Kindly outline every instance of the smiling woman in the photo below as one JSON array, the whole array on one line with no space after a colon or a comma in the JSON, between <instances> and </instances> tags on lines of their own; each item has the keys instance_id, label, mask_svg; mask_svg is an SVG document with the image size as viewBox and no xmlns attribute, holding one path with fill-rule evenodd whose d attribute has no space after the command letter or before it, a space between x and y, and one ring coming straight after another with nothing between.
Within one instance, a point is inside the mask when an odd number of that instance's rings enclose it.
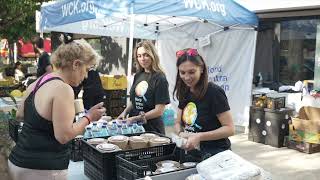
<instances>
[{"instance_id":1,"label":"smiling woman","mask_svg":"<svg viewBox=\"0 0 320 180\"><path fill-rule=\"evenodd\" d=\"M176 52L177 61L176 65L178 70L173 95L175 94L179 102L177 117L175 124L175 130L177 134L184 138L187 138L187 142L183 148L193 155L199 156L203 159L211 156L225 150L230 149L231 145L228 137L234 134L234 127L229 105L224 90L220 87L208 81L208 71L205 62L196 49L188 48ZM195 151L199 146L201 150L199 151ZM187 134L183 132L182 131L188 132Z\"/></svg>"}]
</instances>

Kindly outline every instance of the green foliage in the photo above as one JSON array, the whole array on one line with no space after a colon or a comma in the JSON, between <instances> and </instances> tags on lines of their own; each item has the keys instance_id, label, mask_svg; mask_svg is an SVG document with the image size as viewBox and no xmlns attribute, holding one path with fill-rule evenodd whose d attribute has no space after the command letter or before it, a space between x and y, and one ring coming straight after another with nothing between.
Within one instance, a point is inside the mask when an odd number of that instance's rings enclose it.
<instances>
[{"instance_id":1,"label":"green foliage","mask_svg":"<svg viewBox=\"0 0 320 180\"><path fill-rule=\"evenodd\" d=\"M29 38L36 34L35 27L35 14L36 10L40 10L41 3L49 0L0 0L1 4L0 19L0 38L7 38L11 42L16 41L19 37L23 37L28 40Z\"/></svg>"}]
</instances>

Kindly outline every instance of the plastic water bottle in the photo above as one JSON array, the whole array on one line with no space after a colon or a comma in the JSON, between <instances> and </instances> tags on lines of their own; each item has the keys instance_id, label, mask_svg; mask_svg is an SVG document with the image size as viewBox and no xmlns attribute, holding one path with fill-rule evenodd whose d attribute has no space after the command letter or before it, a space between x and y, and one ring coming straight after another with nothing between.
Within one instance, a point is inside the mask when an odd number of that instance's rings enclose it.
<instances>
[{"instance_id":1,"label":"plastic water bottle","mask_svg":"<svg viewBox=\"0 0 320 180\"><path fill-rule=\"evenodd\" d=\"M120 124L118 124L117 127L116 135L121 135L122 133L122 125Z\"/></svg>"},{"instance_id":2,"label":"plastic water bottle","mask_svg":"<svg viewBox=\"0 0 320 180\"><path fill-rule=\"evenodd\" d=\"M139 128L137 124L137 122L133 122L135 123L131 124L132 126L131 130L132 128L132 133L138 133L138 128Z\"/></svg>"},{"instance_id":3,"label":"plastic water bottle","mask_svg":"<svg viewBox=\"0 0 320 180\"><path fill-rule=\"evenodd\" d=\"M121 130L123 135L130 134L129 129L127 125L126 121L122 121L122 125Z\"/></svg>"},{"instance_id":4,"label":"plastic water bottle","mask_svg":"<svg viewBox=\"0 0 320 180\"><path fill-rule=\"evenodd\" d=\"M108 129L107 131L107 126L106 125L102 125L100 132L100 137L102 137L109 136Z\"/></svg>"},{"instance_id":5,"label":"plastic water bottle","mask_svg":"<svg viewBox=\"0 0 320 180\"><path fill-rule=\"evenodd\" d=\"M92 131L93 138L94 137L99 137L100 135L99 136L100 131L99 133L100 130L99 127L98 127L96 122L93 122Z\"/></svg>"},{"instance_id":6,"label":"plastic water bottle","mask_svg":"<svg viewBox=\"0 0 320 180\"><path fill-rule=\"evenodd\" d=\"M106 127L106 130L108 135L107 136L111 135L109 133L108 123L106 122L105 122L101 125Z\"/></svg>"},{"instance_id":7,"label":"plastic water bottle","mask_svg":"<svg viewBox=\"0 0 320 180\"><path fill-rule=\"evenodd\" d=\"M92 131L91 127L86 127L86 132L85 130L84 137L85 139L90 138L92 138L93 137L92 132Z\"/></svg>"},{"instance_id":8,"label":"plastic water bottle","mask_svg":"<svg viewBox=\"0 0 320 180\"><path fill-rule=\"evenodd\" d=\"M111 136L116 135L117 131L117 125L116 121L113 121L111 127L109 127L109 135Z\"/></svg>"},{"instance_id":9,"label":"plastic water bottle","mask_svg":"<svg viewBox=\"0 0 320 180\"><path fill-rule=\"evenodd\" d=\"M138 131L137 129L138 133L144 133L145 131L144 127L143 126L143 122L142 121L138 121L137 125L138 123Z\"/></svg>"},{"instance_id":10,"label":"plastic water bottle","mask_svg":"<svg viewBox=\"0 0 320 180\"><path fill-rule=\"evenodd\" d=\"M134 133L133 130L133 124L129 124L128 127L128 131L129 133L127 134L133 134Z\"/></svg>"}]
</instances>

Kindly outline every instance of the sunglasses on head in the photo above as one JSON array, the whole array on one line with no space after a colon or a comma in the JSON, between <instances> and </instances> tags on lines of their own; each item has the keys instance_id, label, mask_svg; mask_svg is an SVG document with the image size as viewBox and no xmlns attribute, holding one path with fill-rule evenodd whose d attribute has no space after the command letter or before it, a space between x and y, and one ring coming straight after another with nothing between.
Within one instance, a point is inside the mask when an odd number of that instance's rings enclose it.
<instances>
[{"instance_id":1,"label":"sunglasses on head","mask_svg":"<svg viewBox=\"0 0 320 180\"><path fill-rule=\"evenodd\" d=\"M177 51L176 53L176 57L179 58L182 56L186 55L192 57L198 56L199 54L197 50L198 49L194 49L190 48L191 49L186 49Z\"/></svg>"}]
</instances>

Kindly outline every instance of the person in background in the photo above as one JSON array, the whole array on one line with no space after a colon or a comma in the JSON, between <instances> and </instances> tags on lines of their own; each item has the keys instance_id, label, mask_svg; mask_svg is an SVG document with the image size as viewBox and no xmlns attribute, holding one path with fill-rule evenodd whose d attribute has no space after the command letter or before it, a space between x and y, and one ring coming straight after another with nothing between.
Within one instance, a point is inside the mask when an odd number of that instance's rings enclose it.
<instances>
[{"instance_id":1,"label":"person in background","mask_svg":"<svg viewBox=\"0 0 320 180\"><path fill-rule=\"evenodd\" d=\"M70 155L68 142L84 132L85 128L91 122L99 120L105 112L105 108L103 107L103 103L99 103L91 108L80 120L74 123L75 114L74 99L74 93L71 86L77 86L86 78L88 73L96 64L100 57L88 43L84 40L73 41L72 39L66 39L64 44L60 45L52 55L51 59L57 70L51 73L45 74L39 78L26 89L26 97L22 99L22 104L17 113L17 119L24 119L24 125L20 134L16 145L11 151L8 162L9 172L13 180L67 180L67 175Z\"/></svg>"},{"instance_id":2,"label":"person in background","mask_svg":"<svg viewBox=\"0 0 320 180\"><path fill-rule=\"evenodd\" d=\"M118 118L123 119L129 114L129 118L125 119L130 123L141 120L145 121L144 127L146 131L154 131L160 133L165 134L164 124L161 117L165 109L165 105L170 103L168 88L168 83L164 73L159 63L159 57L157 53L153 44L149 41L144 41L137 44L134 53L135 58L137 62L137 71L134 77L133 84L130 91L130 101L125 109Z\"/></svg>"},{"instance_id":3,"label":"person in background","mask_svg":"<svg viewBox=\"0 0 320 180\"><path fill-rule=\"evenodd\" d=\"M181 136L188 139L184 147L184 148L202 159L209 157L223 151L230 149L231 145L228 137L234 135L235 130L227 97L223 89L211 82L208 82L208 78L207 67L202 57L201 57L196 49L187 48L176 52L177 61L176 64L177 70L176 81L173 94L177 98L179 102L177 116L175 123L175 132ZM196 151L195 149L200 149L200 151Z\"/></svg>"},{"instance_id":4,"label":"person in background","mask_svg":"<svg viewBox=\"0 0 320 180\"><path fill-rule=\"evenodd\" d=\"M17 61L15 64L14 68L15 70L15 79L16 81L20 81L25 78L24 73L22 71L22 66L21 62Z\"/></svg>"},{"instance_id":5,"label":"person in background","mask_svg":"<svg viewBox=\"0 0 320 180\"><path fill-rule=\"evenodd\" d=\"M83 97L82 97L85 109L89 109L96 104L100 102L104 102L104 91L102 85L102 84L98 71L97 71L93 69L88 72L88 77L78 86L73 88L75 94L75 98L78 98L78 95L81 90L83 90Z\"/></svg>"},{"instance_id":6,"label":"person in background","mask_svg":"<svg viewBox=\"0 0 320 180\"><path fill-rule=\"evenodd\" d=\"M43 38L37 36L32 39L32 43L33 42L36 54L40 55L39 56L37 66L37 77L39 77L46 73L51 73L53 70L53 68L50 61L50 57L48 53L45 51L44 50L44 42Z\"/></svg>"}]
</instances>

